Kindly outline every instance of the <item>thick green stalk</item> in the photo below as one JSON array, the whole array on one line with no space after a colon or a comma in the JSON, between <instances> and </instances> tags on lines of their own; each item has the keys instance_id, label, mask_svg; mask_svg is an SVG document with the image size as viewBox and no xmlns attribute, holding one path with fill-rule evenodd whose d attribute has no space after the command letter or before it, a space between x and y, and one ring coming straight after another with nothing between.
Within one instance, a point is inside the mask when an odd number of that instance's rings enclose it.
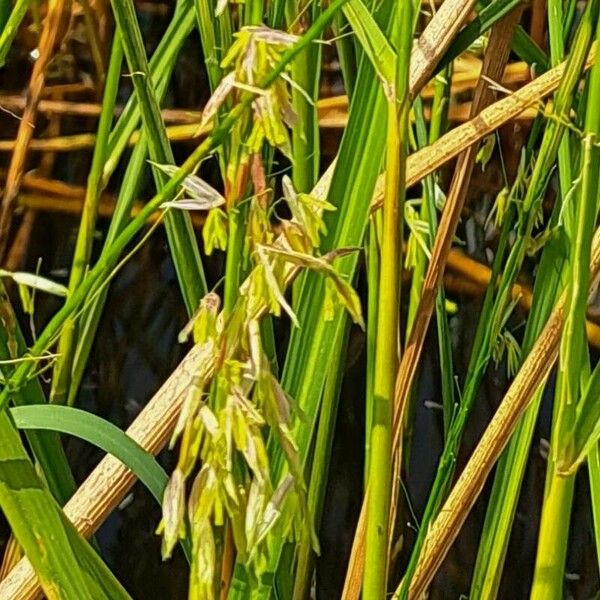
<instances>
[{"instance_id":1,"label":"thick green stalk","mask_svg":"<svg viewBox=\"0 0 600 600\"><path fill-rule=\"evenodd\" d=\"M292 128L292 179L297 192L309 193L315 184L319 173L320 157L320 143L318 119L316 105L319 93L320 81L321 45L315 44L308 47L303 54L299 55L292 65L291 77L300 89L293 87L292 92L292 103L298 119ZM289 4L292 9L287 16L288 27L293 25L299 14L307 14L304 18L300 19L300 23L311 22L317 17L320 10L320 4L312 2L308 7L305 2L297 0ZM297 24L290 30L294 31L300 26ZM297 33L301 35L301 28Z\"/></svg>"},{"instance_id":2,"label":"thick green stalk","mask_svg":"<svg viewBox=\"0 0 600 600\"><path fill-rule=\"evenodd\" d=\"M384 598L387 590L388 543L388 522L391 488L391 442L392 406L398 358L399 281L398 270L400 252L399 233L400 229L399 210L401 189L399 181L401 144L395 97L389 102L387 134L386 187L383 204L383 219L377 321L377 331L373 396L373 411L370 435L370 455L367 490L369 494L366 539L366 553L372 560L366 561L364 573L363 587L365 598Z\"/></svg>"},{"instance_id":3,"label":"thick green stalk","mask_svg":"<svg viewBox=\"0 0 600 600\"><path fill-rule=\"evenodd\" d=\"M107 155L109 134L119 85L123 50L118 30L114 36L104 95L92 161L87 183L86 192L68 285L69 293L73 292L83 279L90 260L98 208L101 194L104 187L102 175ZM71 381L71 372L77 335L77 327L75 319L71 318L64 325L58 345L58 356L53 375L50 402L62 404L66 401Z\"/></svg>"},{"instance_id":4,"label":"thick green stalk","mask_svg":"<svg viewBox=\"0 0 600 600\"><path fill-rule=\"evenodd\" d=\"M264 4L264 0L247 0L244 4L244 17L245 25L254 25L259 24L263 22Z\"/></svg>"},{"instance_id":5,"label":"thick green stalk","mask_svg":"<svg viewBox=\"0 0 600 600\"><path fill-rule=\"evenodd\" d=\"M385 113L385 101L372 66L365 57L360 67L348 125L345 130L329 192L329 201L336 205L338 211L325 213L324 218L328 232L321 245L323 253L341 247L360 245L365 230L370 200L381 165L385 137L381 135ZM316 399L320 399L324 381L323 365L327 365L330 355L327 341L338 327L342 312L338 310L332 321L326 323L323 312L324 284L321 278L307 272L299 297L297 316L304 327L292 331L289 350L286 359L283 376L284 387L309 414L315 414ZM352 255L337 260L337 268L344 276L352 276L358 258ZM295 439L301 448L306 448L311 428L298 424ZM389 6L384 4L378 16L378 21L389 22L390 13ZM279 460L283 466L283 457L279 456ZM357 147L363 151L356 152Z\"/></svg>"},{"instance_id":6,"label":"thick green stalk","mask_svg":"<svg viewBox=\"0 0 600 600\"><path fill-rule=\"evenodd\" d=\"M135 92L142 111L142 123L147 134L150 159L161 164L174 164L174 159L162 119L159 105L152 85L148 85L151 76L140 30L132 0L119 0L112 3L116 24L121 33L124 52L132 77ZM190 316L195 311L206 288L205 278L190 215L184 211L169 211L165 217L166 230L173 261L186 307ZM157 167L153 167L157 189L166 182L166 176Z\"/></svg>"},{"instance_id":7,"label":"thick green stalk","mask_svg":"<svg viewBox=\"0 0 600 600\"><path fill-rule=\"evenodd\" d=\"M559 62L564 53L563 15L563 0L548 0L547 4L548 18L548 24L549 42L551 58L551 65L554 66Z\"/></svg>"},{"instance_id":8,"label":"thick green stalk","mask_svg":"<svg viewBox=\"0 0 600 600\"><path fill-rule=\"evenodd\" d=\"M410 109L408 78L413 31L412 1L406 0L400 4L397 13L398 28L397 61L395 89L385 91L388 96L385 188L383 204L383 214L377 323L377 336L375 352L374 401L372 426L370 436L371 447L368 480L368 506L366 530L366 553L369 559L365 564L363 583L363 592L366 599L384 598L387 591L387 577L389 538L389 510L391 498L392 450L392 418L395 383L398 360L399 307L400 285L399 275L402 252L401 246L408 144L408 117Z\"/></svg>"},{"instance_id":9,"label":"thick green stalk","mask_svg":"<svg viewBox=\"0 0 600 600\"><path fill-rule=\"evenodd\" d=\"M568 537L575 480L574 476L563 476L551 477L545 494L538 543L538 551L530 600L540 600L563 597L564 571L568 546Z\"/></svg>"},{"instance_id":10,"label":"thick green stalk","mask_svg":"<svg viewBox=\"0 0 600 600\"><path fill-rule=\"evenodd\" d=\"M560 351L550 455L548 460L547 479L532 592L533 599L562 594L570 517L575 479L575 474L566 475L561 472L561 465L572 463L574 449L573 428L577 415L577 402L580 390L580 366L583 362L585 347L585 325L589 280L588 266L591 252L591 245L598 207L598 185L600 178L600 150L597 143L600 136L600 67L597 63L591 71L583 143L581 183L575 215L576 228L571 247L565 321ZM597 19L597 9L592 18Z\"/></svg>"}]
</instances>

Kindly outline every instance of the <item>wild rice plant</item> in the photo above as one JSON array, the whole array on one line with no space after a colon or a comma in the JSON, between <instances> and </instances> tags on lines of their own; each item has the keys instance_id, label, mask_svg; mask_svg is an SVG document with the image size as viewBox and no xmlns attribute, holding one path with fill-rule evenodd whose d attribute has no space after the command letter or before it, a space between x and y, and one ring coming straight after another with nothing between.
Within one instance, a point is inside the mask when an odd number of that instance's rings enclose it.
<instances>
[{"instance_id":1,"label":"wild rice plant","mask_svg":"<svg viewBox=\"0 0 600 600\"><path fill-rule=\"evenodd\" d=\"M81 2L101 101L81 215L67 286L41 274L11 269L5 252L0 293L0 506L13 534L3 560L0 598L32 597L38 587L50 598L127 598L128 594L87 540L138 477L162 505L162 558L168 561L179 544L189 561L189 598L315 598L330 566L319 561L321 524L326 521L327 489L336 481L332 458L350 351L356 337L361 345L364 464L354 466L363 505L347 560L343 598L420 597L433 580L498 459L484 519L479 523L469 572L456 589L444 578L432 583L441 595L469 592L475 598L494 598L520 577L532 580L524 593L540 599L571 594L566 560L577 541L571 535L576 477L588 477L595 552L600 556L600 408L596 400L600 382L595 350L598 328L588 307L600 264L600 238L595 233L599 203L600 68L596 60L600 2L492 0L394 1L176 0L169 26L150 57L134 0L115 0L105 7L111 23L111 44L103 49L93 31L95 3ZM192 350L126 433L109 422L75 407L113 279L145 243L164 230L188 322L178 339ZM0 12L0 66L8 62L29 19L41 27L39 55L6 175L0 217L0 250L12 249L25 167L38 135L27 128L42 110L46 70L60 42L57 24L69 23L71 2L16 2ZM180 167L163 109L178 55L191 34L200 36L209 99L187 135L192 149ZM541 406L553 401L549 447L537 545L517 575L505 566ZM333 160L325 165L322 91L325 57L335 57L344 91L343 132ZM435 447L420 425L430 357L440 393L426 402L442 443L424 502L413 502L422 447ZM464 315L465 289L476 287L475 277L461 278L459 292L451 284L452 264L470 264L469 250L487 276L470 338L457 344L455 311ZM78 436L111 455L77 491L59 433ZM508 391L496 414L481 422L484 383L501 373ZM36 296L57 295L62 304L33 338L23 329L22 314L37 325ZM100 252L93 249L103 191L119 190ZM168 444L177 454L176 466L167 475L152 456ZM137 209L144 173L151 173L155 194ZM520 134L509 142L500 128L518 119ZM124 80L131 83L130 97L116 115ZM475 450L465 441L484 432ZM490 172L499 175L500 189L492 188ZM556 381L548 376L557 357ZM202 214L200 236L193 228Z\"/></svg>"}]
</instances>

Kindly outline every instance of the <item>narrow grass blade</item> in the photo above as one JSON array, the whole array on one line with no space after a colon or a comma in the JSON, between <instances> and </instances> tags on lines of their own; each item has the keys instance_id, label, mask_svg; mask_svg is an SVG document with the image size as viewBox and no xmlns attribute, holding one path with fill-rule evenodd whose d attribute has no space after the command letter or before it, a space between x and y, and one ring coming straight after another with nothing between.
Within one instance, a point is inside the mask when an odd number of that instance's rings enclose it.
<instances>
[{"instance_id":1,"label":"narrow grass blade","mask_svg":"<svg viewBox=\"0 0 600 600\"><path fill-rule=\"evenodd\" d=\"M174 164L174 158L167 138L158 103L152 85L148 85L151 77L139 27L132 1L123 1L113 2L113 10L116 22L121 34L124 52L131 72L135 91L142 113L142 119L148 139L149 154L152 160L161 164L165 163ZM205 277L190 217L187 213L179 211L169 211L165 218L167 234L171 250L171 254L178 277L182 294L189 314L193 314L206 290ZM166 176L155 169L155 179L158 190L166 182Z\"/></svg>"},{"instance_id":2,"label":"narrow grass blade","mask_svg":"<svg viewBox=\"0 0 600 600\"><path fill-rule=\"evenodd\" d=\"M29 0L17 0L13 7L9 17L5 24L1 34L0 35L0 68L4 65L8 53L11 47L20 25L26 13L29 6Z\"/></svg>"},{"instance_id":3,"label":"narrow grass blade","mask_svg":"<svg viewBox=\"0 0 600 600\"><path fill-rule=\"evenodd\" d=\"M13 407L10 412L17 428L26 431L47 431L67 434L84 440L116 458L129 468L154 497L161 506L168 479L168 475L154 457L124 432L110 422L84 410L63 406L49 405ZM182 547L189 561L191 554L189 539L183 539Z\"/></svg>"},{"instance_id":4,"label":"narrow grass blade","mask_svg":"<svg viewBox=\"0 0 600 600\"><path fill-rule=\"evenodd\" d=\"M169 24L166 31L149 61L150 80L154 85L157 98L161 98L164 94L177 56L183 43L192 30L194 22L194 16L190 0L178 0L173 18ZM103 178L107 179L113 172L132 134L138 126L141 116L141 110L137 95L133 94L130 98L111 133L109 144L109 155L107 159Z\"/></svg>"},{"instance_id":5,"label":"narrow grass blade","mask_svg":"<svg viewBox=\"0 0 600 600\"><path fill-rule=\"evenodd\" d=\"M350 325L347 316L341 330L337 332L333 347L333 353L336 359L324 389L318 430L316 436L315 447L309 482L308 499L309 514L314 516L315 528L318 532L320 526L329 471L331 450L333 443L337 412L344 372L343 363L344 351L347 347ZM297 565L292 596L293 600L302 600L307 597L310 585L314 554L312 546L312 540L305 539L297 551Z\"/></svg>"},{"instance_id":6,"label":"narrow grass blade","mask_svg":"<svg viewBox=\"0 0 600 600\"><path fill-rule=\"evenodd\" d=\"M367 8L361 0L349 0L343 11L357 39L366 55L382 81L387 88L393 85L396 78L396 66L397 60L395 51Z\"/></svg>"},{"instance_id":7,"label":"narrow grass blade","mask_svg":"<svg viewBox=\"0 0 600 600\"><path fill-rule=\"evenodd\" d=\"M113 41L95 146L86 188L86 194L69 279L69 292L72 293L81 282L84 277L90 260L97 215L103 184L102 176L107 156L109 134L118 91L123 53L120 35L116 31ZM61 404L65 403L71 382L71 373L77 335L77 325L72 318L65 326L61 335L58 346L58 356L53 375L50 402Z\"/></svg>"}]
</instances>

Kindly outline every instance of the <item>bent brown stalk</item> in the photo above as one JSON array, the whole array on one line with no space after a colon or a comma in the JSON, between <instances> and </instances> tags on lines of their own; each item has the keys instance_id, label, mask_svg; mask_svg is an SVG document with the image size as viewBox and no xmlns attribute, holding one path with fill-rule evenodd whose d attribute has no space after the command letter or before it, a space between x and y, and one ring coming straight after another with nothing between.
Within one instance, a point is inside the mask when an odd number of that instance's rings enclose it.
<instances>
[{"instance_id":1,"label":"bent brown stalk","mask_svg":"<svg viewBox=\"0 0 600 600\"><path fill-rule=\"evenodd\" d=\"M479 495L493 467L509 440L520 418L539 386L543 384L557 358L564 317L565 297L564 292L539 338L528 356L493 417L428 533L409 591L409 599L420 598L434 577ZM590 265L590 282L600 273L600 228L595 232Z\"/></svg>"}]
</instances>

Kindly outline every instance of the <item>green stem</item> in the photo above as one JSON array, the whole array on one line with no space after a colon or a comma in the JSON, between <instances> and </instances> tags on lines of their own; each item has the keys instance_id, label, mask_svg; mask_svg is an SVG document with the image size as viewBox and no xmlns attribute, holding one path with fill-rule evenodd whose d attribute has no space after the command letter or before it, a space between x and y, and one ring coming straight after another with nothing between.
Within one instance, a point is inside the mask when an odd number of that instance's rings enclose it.
<instances>
[{"instance_id":1,"label":"green stem","mask_svg":"<svg viewBox=\"0 0 600 600\"><path fill-rule=\"evenodd\" d=\"M230 315L236 301L239 291L239 286L242 279L242 272L244 260L244 242L246 231L246 219L248 202L243 204L238 202L233 204L228 211L228 231L224 287L224 303L223 308L226 315Z\"/></svg>"},{"instance_id":2,"label":"green stem","mask_svg":"<svg viewBox=\"0 0 600 600\"><path fill-rule=\"evenodd\" d=\"M564 576L564 570L568 545L567 543L575 479L575 475L566 477L553 477L545 494L542 521L540 527L540 532L534 577L531 593L530 600L545 600L549 598L559 598L563 596Z\"/></svg>"},{"instance_id":3,"label":"green stem","mask_svg":"<svg viewBox=\"0 0 600 600\"><path fill-rule=\"evenodd\" d=\"M292 88L292 103L298 119L292 128L292 179L297 192L310 193L318 177L320 160L320 143L318 119L316 104L318 98L320 83L320 73L321 47L317 44L308 47L292 64L292 70L291 77L300 89ZM293 15L288 16L288 23L292 23L295 15L305 10L311 11L311 7L305 8L301 1L297 10L293 10ZM312 9L311 20L317 17L318 3L312 3Z\"/></svg>"},{"instance_id":4,"label":"green stem","mask_svg":"<svg viewBox=\"0 0 600 600\"><path fill-rule=\"evenodd\" d=\"M166 92L175 63L175 57L193 24L193 17L190 11L186 10L187 0L181 0L177 4L175 14L149 64L155 84L155 91L158 101L162 100ZM126 169L106 238L103 251L111 245L131 219L131 211L138 194L142 176L145 170L148 151L147 136L142 129L140 140L134 148ZM78 339L74 357L67 403L72 406L75 401L91 350L108 291L105 287L84 310L78 325ZM135 128L141 116L134 93L111 133L110 154L106 161L102 179L104 186L119 161L124 147L120 140L127 140L127 134Z\"/></svg>"},{"instance_id":5,"label":"green stem","mask_svg":"<svg viewBox=\"0 0 600 600\"><path fill-rule=\"evenodd\" d=\"M88 177L85 199L70 274L68 289L71 294L83 280L90 259L100 197L103 189L103 171L107 153L110 130L119 84L123 50L118 30L114 36L104 95L90 172ZM71 318L65 323L58 345L58 358L55 366L50 397L52 403L64 404L69 390L76 338L76 321Z\"/></svg>"},{"instance_id":6,"label":"green stem","mask_svg":"<svg viewBox=\"0 0 600 600\"><path fill-rule=\"evenodd\" d=\"M215 6L211 0L196 0L194 3L204 58L211 91L215 90L221 80L222 74L220 66L220 53L218 52L217 33L216 29L217 23L214 17Z\"/></svg>"},{"instance_id":7,"label":"green stem","mask_svg":"<svg viewBox=\"0 0 600 600\"><path fill-rule=\"evenodd\" d=\"M386 594L389 538L389 513L391 490L392 456L392 407L398 358L399 307L402 221L405 197L406 161L408 142L408 116L410 108L409 102L408 75L412 42L412 2L406 1L400 4L397 12L398 32L397 65L395 89L387 91L388 96L385 189L383 204L383 218L377 323L377 336L375 354L374 399L373 418L370 436L370 460L368 478L368 509L366 529L366 555L370 557L365 564L363 583L364 596L367 600L384 598Z\"/></svg>"},{"instance_id":8,"label":"green stem","mask_svg":"<svg viewBox=\"0 0 600 600\"><path fill-rule=\"evenodd\" d=\"M580 365L584 363L586 345L585 324L589 282L589 263L593 233L596 221L598 202L598 183L600 179L600 152L597 141L600 137L600 68L597 63L591 71L583 142L581 183L575 212L575 230L571 245L565 321L560 350L550 454L547 472L547 479L532 592L532 598L546 598L549 594L562 595L562 590L575 474L567 476L560 471L564 465L573 463L575 446L573 432L577 416L577 406L580 389ZM589 13L581 18L591 26L598 19L598 3L589 3ZM600 24L598 24L597 40L600 36Z\"/></svg>"},{"instance_id":9,"label":"green stem","mask_svg":"<svg viewBox=\"0 0 600 600\"><path fill-rule=\"evenodd\" d=\"M310 193L318 178L320 163L320 134L316 104L318 100L320 84L321 45L315 44L309 47L291 64L291 78L296 84L292 90L292 105L297 118L292 128L292 181L297 192ZM313 22L320 12L320 3L311 2L308 6L304 0L290 0L286 2L286 20L291 31L300 34L305 22ZM293 305L295 307L304 277L300 276L294 283L292 290ZM307 17L297 18L305 13ZM341 12L335 17L340 18Z\"/></svg>"},{"instance_id":10,"label":"green stem","mask_svg":"<svg viewBox=\"0 0 600 600\"><path fill-rule=\"evenodd\" d=\"M244 9L245 25L257 25L263 23L264 4L263 0L247 0L244 5Z\"/></svg>"},{"instance_id":11,"label":"green stem","mask_svg":"<svg viewBox=\"0 0 600 600\"><path fill-rule=\"evenodd\" d=\"M179 0L176 5L174 14L149 63L150 77L155 89L155 94L158 99L163 97L176 61L177 56L184 42L193 28L194 22L194 12L191 5L191 0ZM117 167L131 136L138 126L141 116L141 108L136 94L132 94L111 133L109 143L109 151L104 170L103 179L107 181Z\"/></svg>"}]
</instances>

